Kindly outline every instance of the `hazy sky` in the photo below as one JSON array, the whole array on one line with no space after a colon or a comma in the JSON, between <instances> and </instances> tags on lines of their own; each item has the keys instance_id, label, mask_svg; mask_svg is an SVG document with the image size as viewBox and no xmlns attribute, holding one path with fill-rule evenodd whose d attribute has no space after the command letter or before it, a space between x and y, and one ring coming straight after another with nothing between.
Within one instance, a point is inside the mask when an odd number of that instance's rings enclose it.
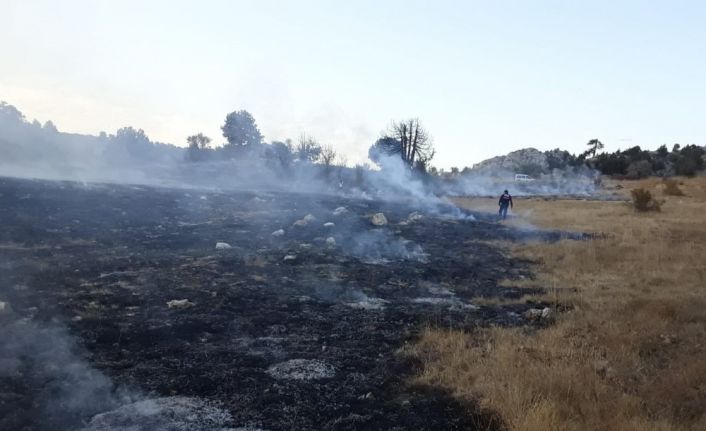
<instances>
[{"instance_id":1,"label":"hazy sky","mask_svg":"<svg viewBox=\"0 0 706 431\"><path fill-rule=\"evenodd\" d=\"M295 138L303 131L347 154L350 163L364 159L370 145L393 119L418 116L433 136L438 152L433 164L442 167L470 165L489 157L532 145L542 150L560 147L578 153L590 138L600 138L609 150L637 145L653 148L663 143L706 144L706 1L306 1L152 1L0 0L0 99L16 105L30 119L53 120L60 130L95 134L128 125L144 129L151 139L183 145L187 136L200 131L223 143L219 128L228 112L244 108L253 114L267 140Z\"/></svg>"}]
</instances>

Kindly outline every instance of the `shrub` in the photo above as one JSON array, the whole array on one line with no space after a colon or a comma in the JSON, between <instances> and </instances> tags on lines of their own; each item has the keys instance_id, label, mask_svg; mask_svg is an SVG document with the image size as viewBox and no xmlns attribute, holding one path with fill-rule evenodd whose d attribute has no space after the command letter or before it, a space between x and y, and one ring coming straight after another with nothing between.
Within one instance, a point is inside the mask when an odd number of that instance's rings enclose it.
<instances>
[{"instance_id":1,"label":"shrub","mask_svg":"<svg viewBox=\"0 0 706 431\"><path fill-rule=\"evenodd\" d=\"M664 182L664 191L663 191L665 195L676 196L683 196L684 194L682 190L680 189L677 181L673 179L665 179Z\"/></svg>"},{"instance_id":2,"label":"shrub","mask_svg":"<svg viewBox=\"0 0 706 431\"><path fill-rule=\"evenodd\" d=\"M638 188L631 191L632 199L632 204L636 211L644 212L649 211L660 211L661 207L659 202L655 199L649 191L643 188Z\"/></svg>"}]
</instances>

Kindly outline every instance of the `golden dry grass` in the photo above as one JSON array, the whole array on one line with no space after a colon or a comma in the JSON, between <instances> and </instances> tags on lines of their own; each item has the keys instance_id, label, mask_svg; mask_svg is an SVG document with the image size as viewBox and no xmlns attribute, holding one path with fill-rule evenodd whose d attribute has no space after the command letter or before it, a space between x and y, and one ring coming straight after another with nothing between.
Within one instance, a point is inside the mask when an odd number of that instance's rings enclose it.
<instances>
[{"instance_id":1,"label":"golden dry grass","mask_svg":"<svg viewBox=\"0 0 706 431\"><path fill-rule=\"evenodd\" d=\"M626 197L632 188L645 187L665 202L660 213L636 213L626 202L607 202L529 199L516 201L513 223L606 234L602 239L512 245L512 253L533 260L538 277L533 284L550 289L543 299L572 308L559 314L553 326L539 330L492 328L469 333L429 328L409 353L420 357L425 366L415 382L444 387L471 406L474 401L501 418L500 428L522 430L706 430L706 178L686 179L680 187L686 196L665 196L662 183L655 179L623 183ZM472 208L496 208L493 200L462 200L458 202Z\"/></svg>"}]
</instances>

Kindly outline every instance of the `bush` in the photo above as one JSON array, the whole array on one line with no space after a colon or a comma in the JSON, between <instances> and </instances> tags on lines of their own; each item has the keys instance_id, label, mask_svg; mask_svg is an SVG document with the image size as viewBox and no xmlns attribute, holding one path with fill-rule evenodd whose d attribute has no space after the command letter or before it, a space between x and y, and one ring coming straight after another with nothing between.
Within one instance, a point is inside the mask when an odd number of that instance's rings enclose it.
<instances>
[{"instance_id":1,"label":"bush","mask_svg":"<svg viewBox=\"0 0 706 431\"><path fill-rule=\"evenodd\" d=\"M632 204L635 210L640 212L655 211L660 211L661 207L660 203L655 199L649 191L643 188L638 188L631 191L632 199Z\"/></svg>"},{"instance_id":2,"label":"bush","mask_svg":"<svg viewBox=\"0 0 706 431\"><path fill-rule=\"evenodd\" d=\"M665 179L664 182L664 191L663 191L665 195L676 196L683 196L684 194L682 190L680 189L677 181L673 179Z\"/></svg>"}]
</instances>

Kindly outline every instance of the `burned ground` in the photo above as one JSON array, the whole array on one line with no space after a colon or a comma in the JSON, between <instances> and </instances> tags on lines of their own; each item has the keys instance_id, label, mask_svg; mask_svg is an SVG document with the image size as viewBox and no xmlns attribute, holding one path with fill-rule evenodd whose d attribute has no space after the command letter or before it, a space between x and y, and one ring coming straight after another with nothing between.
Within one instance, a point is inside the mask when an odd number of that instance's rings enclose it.
<instances>
[{"instance_id":1,"label":"burned ground","mask_svg":"<svg viewBox=\"0 0 706 431\"><path fill-rule=\"evenodd\" d=\"M513 230L481 214L459 213L443 206L425 211L406 204L307 194L223 192L0 179L0 263L0 300L11 304L14 315L1 336L0 429L77 429L87 424L91 415L120 405L116 395L105 401L94 395L95 406L73 407L63 400L55 380L64 377L62 357L36 359L30 351L53 352L41 346L21 350L17 344L48 343L66 335L71 341L59 351L71 350L86 365L79 375L103 374L118 388L128 388L134 398L182 396L208 400L228 412L224 427L251 429L474 429L487 420L439 391L404 384L419 365L396 352L426 325L462 328L493 324L510 325L525 324L519 314L531 305L475 306L472 299L479 296L514 296L518 292L498 286L499 280L531 276L525 262L510 258L492 240L557 239L560 233ZM383 211L390 224L378 227L371 224L370 215ZM83 388L74 375L68 387L75 392ZM48 364L59 369L56 373L46 372ZM12 358L9 346L21 351Z\"/></svg>"}]
</instances>

